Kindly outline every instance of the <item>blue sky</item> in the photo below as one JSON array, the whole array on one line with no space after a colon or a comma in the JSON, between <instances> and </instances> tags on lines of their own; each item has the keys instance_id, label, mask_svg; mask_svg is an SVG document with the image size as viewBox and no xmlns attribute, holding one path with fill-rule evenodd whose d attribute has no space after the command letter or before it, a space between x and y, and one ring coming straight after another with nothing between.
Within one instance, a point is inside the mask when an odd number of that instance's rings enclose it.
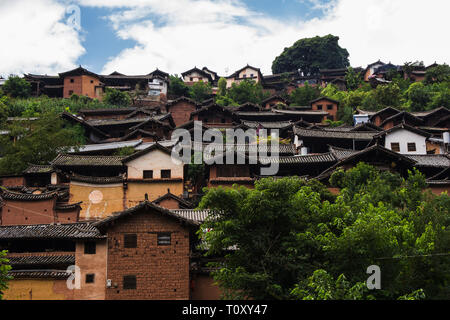
<instances>
[{"instance_id":1,"label":"blue sky","mask_svg":"<svg viewBox=\"0 0 450 320\"><path fill-rule=\"evenodd\" d=\"M261 68L262 74L270 74L272 61L287 47L302 38L332 34L340 37L339 44L349 51L352 67L365 66L379 59L397 64L419 60L426 64L450 62L450 41L443 41L442 30L450 30L450 20L447 16L450 11L450 1L446 0L337 0L99 0L0 0L0 28L2 32L2 49L0 53L0 75L31 73L44 74L55 74L69 70L81 65L97 73L107 74L116 71L126 74L147 74L157 68L173 74L179 74L195 66L200 67L205 66L225 76L248 64ZM81 30L67 19L74 16L68 9L74 6L79 9Z\"/></svg>"}]
</instances>

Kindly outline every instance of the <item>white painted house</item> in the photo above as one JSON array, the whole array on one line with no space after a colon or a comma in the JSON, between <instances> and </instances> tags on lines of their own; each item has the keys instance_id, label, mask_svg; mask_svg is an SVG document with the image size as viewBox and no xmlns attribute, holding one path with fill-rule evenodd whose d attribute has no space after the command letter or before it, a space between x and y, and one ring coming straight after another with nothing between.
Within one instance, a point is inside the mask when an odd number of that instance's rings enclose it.
<instances>
[{"instance_id":1,"label":"white painted house","mask_svg":"<svg viewBox=\"0 0 450 320\"><path fill-rule=\"evenodd\" d=\"M388 149L397 152L401 154L422 155L427 155L427 145L426 141L432 136L428 133L418 129L405 124L401 124L392 128L382 132L375 137L384 137L384 146Z\"/></svg>"}]
</instances>

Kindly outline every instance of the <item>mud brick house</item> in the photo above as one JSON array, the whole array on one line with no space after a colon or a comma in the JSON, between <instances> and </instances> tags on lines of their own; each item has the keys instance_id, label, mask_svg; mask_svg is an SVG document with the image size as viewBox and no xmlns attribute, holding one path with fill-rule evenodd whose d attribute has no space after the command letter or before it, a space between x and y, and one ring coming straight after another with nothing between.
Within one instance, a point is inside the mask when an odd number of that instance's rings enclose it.
<instances>
[{"instance_id":1,"label":"mud brick house","mask_svg":"<svg viewBox=\"0 0 450 320\"><path fill-rule=\"evenodd\" d=\"M124 190L126 202L126 207L132 207L140 202L147 195L151 202L165 195L168 189L176 196L182 196L184 189L184 164L180 161L173 161L170 150L157 142L149 147L121 160L127 169L126 183Z\"/></svg>"},{"instance_id":2,"label":"mud brick house","mask_svg":"<svg viewBox=\"0 0 450 320\"><path fill-rule=\"evenodd\" d=\"M170 192L170 189L168 189L167 193L164 195L158 198L153 201L152 202L161 207L168 209L193 209L193 204L188 201L185 200L180 197L175 195Z\"/></svg>"},{"instance_id":3,"label":"mud brick house","mask_svg":"<svg viewBox=\"0 0 450 320\"><path fill-rule=\"evenodd\" d=\"M322 128L316 127L315 129L309 128L303 128L298 126L294 126L293 131L294 136L292 140L297 140L300 146L308 148L308 153L323 153L328 151L328 145L355 150L361 150L368 146L375 135L379 133L379 131L371 130L373 131L359 131L356 127L346 128L348 127L340 128Z\"/></svg>"},{"instance_id":4,"label":"mud brick house","mask_svg":"<svg viewBox=\"0 0 450 320\"><path fill-rule=\"evenodd\" d=\"M91 98L102 99L103 90L100 77L96 74L85 69L81 67L59 74L59 76L63 81L64 88L63 89L63 98L69 98L72 94L76 94L82 96L86 96Z\"/></svg>"},{"instance_id":5,"label":"mud brick house","mask_svg":"<svg viewBox=\"0 0 450 320\"><path fill-rule=\"evenodd\" d=\"M195 234L200 224L210 214L208 210L198 211L190 209L167 210L148 201L144 201L135 207L117 212L110 216L94 223L78 222L67 224L41 224L0 226L0 250L9 249L8 258L13 268L9 274L14 277L5 293L4 298L10 300L75 300L134 299L219 299L220 292L209 275L210 270L206 268L201 253L197 247L199 240Z\"/></svg>"},{"instance_id":6,"label":"mud brick house","mask_svg":"<svg viewBox=\"0 0 450 320\"><path fill-rule=\"evenodd\" d=\"M325 97L321 97L312 101L311 102L311 110L323 111L327 111L329 115L326 118L334 121L337 121L337 116L339 104L339 102L335 100Z\"/></svg>"},{"instance_id":7,"label":"mud brick house","mask_svg":"<svg viewBox=\"0 0 450 320\"><path fill-rule=\"evenodd\" d=\"M108 245L107 258L107 281L106 296L107 300L131 299L186 300L191 298L190 289L190 253L195 247L197 239L195 232L199 225L197 221L191 220L155 205L147 200L132 208L120 212L94 224L107 238Z\"/></svg>"},{"instance_id":8,"label":"mud brick house","mask_svg":"<svg viewBox=\"0 0 450 320\"><path fill-rule=\"evenodd\" d=\"M190 120L197 121L202 121L203 125L210 127L231 127L237 123L239 123L238 116L227 107L222 107L216 104L210 104L212 105L205 106L191 113Z\"/></svg>"},{"instance_id":9,"label":"mud brick house","mask_svg":"<svg viewBox=\"0 0 450 320\"><path fill-rule=\"evenodd\" d=\"M427 140L432 136L431 134L416 128L408 125L402 122L401 124L379 133L373 137L379 140L381 144L384 139L384 147L391 150L404 154L427 154Z\"/></svg>"},{"instance_id":10,"label":"mud brick house","mask_svg":"<svg viewBox=\"0 0 450 320\"><path fill-rule=\"evenodd\" d=\"M7 257L11 261L12 269L9 273L15 278L8 283L9 288L4 293L4 298L8 300L46 300L105 299L106 241L105 237L96 228L87 223L71 223L69 224L45 224L0 226L0 250L6 249L9 251ZM70 290L67 285L70 275L66 269L72 265L78 266L80 271L78 275L80 289Z\"/></svg>"},{"instance_id":11,"label":"mud brick house","mask_svg":"<svg viewBox=\"0 0 450 320\"><path fill-rule=\"evenodd\" d=\"M196 67L182 73L181 74L183 82L187 84L188 85L192 85L197 82L200 82L209 83L213 85L218 79L213 79L213 77L218 74L206 72L207 68L204 68L205 70L200 69Z\"/></svg>"},{"instance_id":12,"label":"mud brick house","mask_svg":"<svg viewBox=\"0 0 450 320\"><path fill-rule=\"evenodd\" d=\"M249 65L246 66L236 71L232 74L230 76L226 77L227 83L227 88L231 87L233 83L239 84L241 82L245 80L252 80L258 83L260 83L264 84L264 78L259 68L256 68Z\"/></svg>"},{"instance_id":13,"label":"mud brick house","mask_svg":"<svg viewBox=\"0 0 450 320\"><path fill-rule=\"evenodd\" d=\"M287 106L289 105L289 101L286 99L278 95L274 95L262 101L261 104L263 109L270 109L274 107L278 104L283 104Z\"/></svg>"},{"instance_id":14,"label":"mud brick house","mask_svg":"<svg viewBox=\"0 0 450 320\"><path fill-rule=\"evenodd\" d=\"M164 100L167 93L167 89L169 78L168 74L157 69L146 75L125 75L115 71L109 75L98 75L80 66L77 68L54 76L27 74L23 77L32 85L32 94L36 96L43 94L52 97L68 98L73 94L80 95L101 100L107 87L123 91L131 91L137 88L143 89L147 91L149 96L155 96L159 99Z\"/></svg>"},{"instance_id":15,"label":"mud brick house","mask_svg":"<svg viewBox=\"0 0 450 320\"><path fill-rule=\"evenodd\" d=\"M80 210L80 203L67 203L68 194L67 190L38 193L15 192L4 188L0 192L1 207L0 208L0 225L20 225L60 223L70 223L78 221Z\"/></svg>"},{"instance_id":16,"label":"mud brick house","mask_svg":"<svg viewBox=\"0 0 450 320\"><path fill-rule=\"evenodd\" d=\"M194 101L185 97L181 97L177 99L172 101L171 101L166 104L166 111L171 114L175 125L177 127L182 125L189 121L192 112L194 112L201 107Z\"/></svg>"}]
</instances>

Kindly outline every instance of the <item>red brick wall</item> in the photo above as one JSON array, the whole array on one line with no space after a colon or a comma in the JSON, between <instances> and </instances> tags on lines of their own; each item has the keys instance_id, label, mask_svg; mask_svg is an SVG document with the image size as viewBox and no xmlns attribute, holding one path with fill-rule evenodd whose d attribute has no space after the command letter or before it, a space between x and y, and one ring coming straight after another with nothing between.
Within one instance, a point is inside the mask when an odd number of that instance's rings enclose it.
<instances>
[{"instance_id":1,"label":"red brick wall","mask_svg":"<svg viewBox=\"0 0 450 320\"><path fill-rule=\"evenodd\" d=\"M162 200L156 204L164 208L169 209L180 209L179 202L174 199L170 198L169 198Z\"/></svg>"},{"instance_id":2,"label":"red brick wall","mask_svg":"<svg viewBox=\"0 0 450 320\"><path fill-rule=\"evenodd\" d=\"M101 99L101 97L97 96L95 90L95 86L100 85L100 81L97 78L86 75L80 76L65 76L64 81L63 98L69 98L73 94L88 96L88 97ZM73 78L73 82L69 81Z\"/></svg>"},{"instance_id":3,"label":"red brick wall","mask_svg":"<svg viewBox=\"0 0 450 320\"><path fill-rule=\"evenodd\" d=\"M170 112L175 123L177 127L189 121L190 117L190 114L196 110L196 106L193 104L186 101L180 101L169 107L168 108L168 112Z\"/></svg>"},{"instance_id":4,"label":"red brick wall","mask_svg":"<svg viewBox=\"0 0 450 320\"><path fill-rule=\"evenodd\" d=\"M318 110L318 105L322 105L322 107L321 111L325 111L329 113L329 116L331 116L333 121L337 121L338 104L332 102L325 99L322 100L319 100L313 103L312 106L312 110ZM328 109L328 105L332 105L332 109Z\"/></svg>"},{"instance_id":5,"label":"red brick wall","mask_svg":"<svg viewBox=\"0 0 450 320\"><path fill-rule=\"evenodd\" d=\"M54 211L55 199L53 199L38 201L18 201L4 200L4 205L1 212L1 225L21 225L42 224L53 223L55 219L54 216Z\"/></svg>"},{"instance_id":6,"label":"red brick wall","mask_svg":"<svg viewBox=\"0 0 450 320\"><path fill-rule=\"evenodd\" d=\"M13 176L9 177L0 177L0 185L4 186L5 187L17 186L21 186L25 185L24 177L22 176Z\"/></svg>"},{"instance_id":7,"label":"red brick wall","mask_svg":"<svg viewBox=\"0 0 450 320\"><path fill-rule=\"evenodd\" d=\"M125 299L140 299L159 300L172 299L190 299L189 290L189 231L176 220L162 216L158 213L146 212L123 218L108 230L108 254L107 279L111 279L114 287L117 283L117 288L107 288L106 293L106 299L110 300ZM157 232L171 232L171 246L157 246ZM124 233L137 233L137 248L124 248ZM136 289L123 290L123 279L124 275L136 275Z\"/></svg>"}]
</instances>

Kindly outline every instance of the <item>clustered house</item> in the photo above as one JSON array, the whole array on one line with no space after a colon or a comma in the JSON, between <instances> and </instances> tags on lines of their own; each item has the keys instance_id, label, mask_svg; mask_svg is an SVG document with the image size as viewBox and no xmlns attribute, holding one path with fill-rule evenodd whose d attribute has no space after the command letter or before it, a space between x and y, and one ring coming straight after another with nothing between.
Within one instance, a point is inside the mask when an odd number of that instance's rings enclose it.
<instances>
[{"instance_id":1,"label":"clustered house","mask_svg":"<svg viewBox=\"0 0 450 320\"><path fill-rule=\"evenodd\" d=\"M376 112L357 109L353 125L331 126L327 120L337 120L339 102L324 96L316 99L307 106L293 106L282 94L280 88L291 90L306 84L321 86L331 83L344 87L346 70L322 70L317 74L305 74L301 71L264 77L258 68L247 65L226 77L228 87L247 79L255 80L272 95L260 104L245 103L239 106L221 107L212 99L199 103L187 97L172 99L167 94L168 74L158 69L146 75L132 76L115 72L109 75L98 75L81 67L55 76L25 74L25 79L31 83L35 95L45 94L54 97L68 97L74 94L100 99L108 87L130 92L138 87L148 93L142 101L129 107L63 112L62 119L84 127L86 144L59 154L47 164L30 164L21 174L0 176L0 250L7 249L13 278L4 294L6 299L217 299L222 294L210 273L197 232L206 218L214 213L210 210L195 210L205 188L228 187L239 185L253 188L255 182L262 177L261 169L275 164L278 168L276 177L295 175L307 179L317 179L336 192L328 183L330 175L339 168L349 169L364 161L382 170L394 171L404 176L415 167L426 176L429 190L437 194L450 190L450 110L444 107L422 112L407 112L390 107ZM260 136L256 145L265 153L251 162L251 145L247 142L225 140L216 145L200 141L192 142L192 147L203 154L200 177L191 175L190 164L171 158L177 142L172 136L176 129L186 129L192 136L198 120L203 134L207 130L223 133L226 129L267 131L269 144L264 146ZM385 78L386 72L399 67L378 61L359 71L367 82L375 86L388 82ZM217 86L219 75L205 67L201 69L196 67L181 74L183 80L188 86L200 81ZM427 67L417 65L405 76L420 82ZM123 148L132 150L128 155L118 155ZM270 148L272 140L277 140L278 148ZM227 164L227 158L235 159L234 164Z\"/></svg>"}]
</instances>

